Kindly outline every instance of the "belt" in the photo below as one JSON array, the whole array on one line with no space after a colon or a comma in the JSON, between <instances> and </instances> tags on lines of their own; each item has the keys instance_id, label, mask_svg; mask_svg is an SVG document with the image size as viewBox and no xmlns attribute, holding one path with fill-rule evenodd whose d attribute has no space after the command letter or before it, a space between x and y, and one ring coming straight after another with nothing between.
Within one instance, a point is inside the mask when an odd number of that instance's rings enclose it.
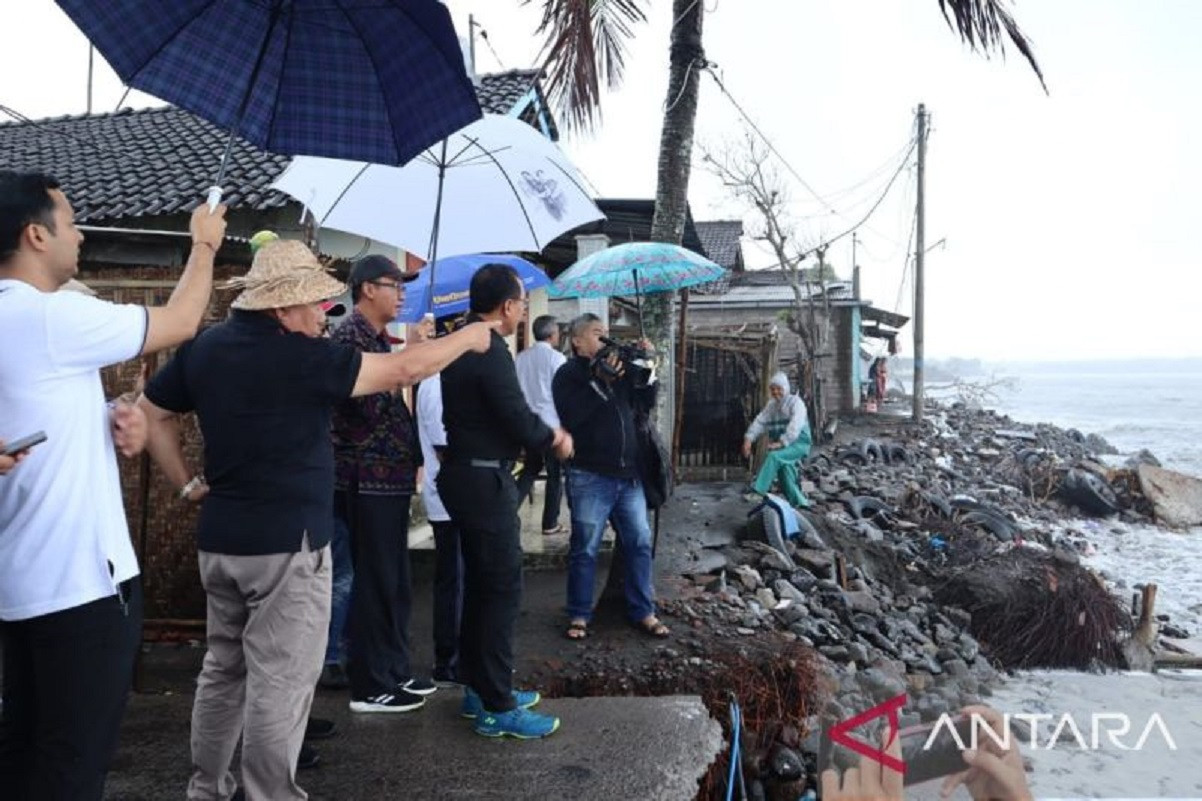
<instances>
[{"instance_id":1,"label":"belt","mask_svg":"<svg viewBox=\"0 0 1202 801\"><path fill-rule=\"evenodd\" d=\"M507 470L512 467L513 462L509 460L483 459L471 459L467 462L471 467L487 469L503 469Z\"/></svg>"}]
</instances>

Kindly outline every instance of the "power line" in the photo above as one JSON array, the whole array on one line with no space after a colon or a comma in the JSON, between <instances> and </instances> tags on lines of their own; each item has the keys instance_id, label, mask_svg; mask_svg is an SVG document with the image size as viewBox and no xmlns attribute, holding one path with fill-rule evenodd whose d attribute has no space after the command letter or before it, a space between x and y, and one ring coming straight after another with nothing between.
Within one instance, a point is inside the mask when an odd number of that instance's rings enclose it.
<instances>
[{"instance_id":1,"label":"power line","mask_svg":"<svg viewBox=\"0 0 1202 801\"><path fill-rule=\"evenodd\" d=\"M91 140L79 137L73 134L48 125L40 121L32 119L8 106L0 104L0 113L4 113L21 123L30 125L51 134L67 138L96 151L103 150L97 143Z\"/></svg>"},{"instance_id":2,"label":"power line","mask_svg":"<svg viewBox=\"0 0 1202 801\"><path fill-rule=\"evenodd\" d=\"M674 29L692 11L699 1L700 0L694 0L689 6L673 23L672 28ZM715 9L716 11L716 4Z\"/></svg>"},{"instance_id":3,"label":"power line","mask_svg":"<svg viewBox=\"0 0 1202 801\"><path fill-rule=\"evenodd\" d=\"M720 90L731 103L745 121L789 172L816 200L836 215L847 219L848 215L841 212L811 186L782 154L748 114L728 90L714 68L715 64L707 62L704 68L715 81ZM881 195L861 220L847 230L824 243L828 245L846 236L859 227L876 211L914 150L915 140L913 136L903 148L904 155ZM867 177L849 189L848 193L866 184L896 159L896 154ZM802 219L814 218L822 215L810 215ZM817 248L812 248L806 254L814 252Z\"/></svg>"},{"instance_id":4,"label":"power line","mask_svg":"<svg viewBox=\"0 0 1202 801\"><path fill-rule=\"evenodd\" d=\"M713 68L715 64L707 63L705 69L715 81L721 91L736 109L745 121L760 138L770 150L807 191L832 211L838 212L817 193L800 174L786 159L735 99L727 89Z\"/></svg>"},{"instance_id":5,"label":"power line","mask_svg":"<svg viewBox=\"0 0 1202 801\"><path fill-rule=\"evenodd\" d=\"M801 259L821 248L826 247L849 235L863 225L875 212L887 196L896 180L906 166L917 142L910 145L906 158L893 174L881 195L864 216L855 224L836 236L813 248L800 254Z\"/></svg>"},{"instance_id":6,"label":"power line","mask_svg":"<svg viewBox=\"0 0 1202 801\"><path fill-rule=\"evenodd\" d=\"M477 25L480 37L485 43L501 70L505 70L507 69L495 49L492 45L486 29L479 25Z\"/></svg>"},{"instance_id":7,"label":"power line","mask_svg":"<svg viewBox=\"0 0 1202 801\"><path fill-rule=\"evenodd\" d=\"M909 238L907 244L907 251L906 258L904 262L897 297L894 308L895 313L900 313L902 298L907 276L913 256L913 244L917 226L917 215L915 210L912 214L912 219Z\"/></svg>"}]
</instances>

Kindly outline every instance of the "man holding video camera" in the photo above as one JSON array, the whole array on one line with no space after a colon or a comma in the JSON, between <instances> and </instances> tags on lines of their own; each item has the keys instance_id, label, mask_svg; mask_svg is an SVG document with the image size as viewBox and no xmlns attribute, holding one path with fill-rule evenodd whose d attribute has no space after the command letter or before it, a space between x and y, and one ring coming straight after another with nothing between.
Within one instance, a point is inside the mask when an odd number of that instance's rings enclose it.
<instances>
[{"instance_id":1,"label":"man holding video camera","mask_svg":"<svg viewBox=\"0 0 1202 801\"><path fill-rule=\"evenodd\" d=\"M567 487L572 524L567 592L569 620L567 635L572 640L586 637L592 616L596 560L607 521L612 521L625 556L625 591L629 621L639 629L652 637L668 637L669 631L656 616L652 575L652 546L646 499L639 471L639 439L635 424L635 407L645 412L654 405L656 390L652 370L638 363L650 357L651 345L645 341L636 346L623 345L608 339L606 326L596 315L586 313L575 319L569 329L574 357L556 372L551 389L560 420L575 441L575 455L567 470Z\"/></svg>"}]
</instances>

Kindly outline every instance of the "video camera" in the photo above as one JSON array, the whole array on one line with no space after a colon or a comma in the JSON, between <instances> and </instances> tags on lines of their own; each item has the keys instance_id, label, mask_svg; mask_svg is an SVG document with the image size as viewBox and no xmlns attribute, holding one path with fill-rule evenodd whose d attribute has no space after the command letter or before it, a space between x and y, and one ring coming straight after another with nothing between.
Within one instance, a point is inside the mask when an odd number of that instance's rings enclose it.
<instances>
[{"instance_id":1,"label":"video camera","mask_svg":"<svg viewBox=\"0 0 1202 801\"><path fill-rule=\"evenodd\" d=\"M642 376L649 376L653 363L654 355L637 344L623 343L603 335L600 339L604 347L593 357L590 367L595 376L609 380L615 379L625 370L629 370L633 367L640 369L636 374ZM610 359L615 353L619 362L618 366L611 364Z\"/></svg>"}]
</instances>

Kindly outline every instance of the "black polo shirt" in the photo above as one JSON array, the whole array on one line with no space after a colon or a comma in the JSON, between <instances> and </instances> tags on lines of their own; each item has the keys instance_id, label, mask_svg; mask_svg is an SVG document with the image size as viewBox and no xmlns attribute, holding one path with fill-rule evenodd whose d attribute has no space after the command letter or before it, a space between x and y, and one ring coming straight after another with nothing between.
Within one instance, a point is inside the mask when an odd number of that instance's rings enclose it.
<instances>
[{"instance_id":1,"label":"black polo shirt","mask_svg":"<svg viewBox=\"0 0 1202 801\"><path fill-rule=\"evenodd\" d=\"M206 330L180 348L170 362L146 386L146 397L158 407L177 413L196 411L204 441L204 474L211 490L202 504L198 535L199 550L233 556L299 552L305 532L313 549L325 546L332 536L334 463L330 431L332 405L350 396L361 365L361 355L356 348L285 331L267 314L234 310L229 319Z\"/></svg>"}]
</instances>

